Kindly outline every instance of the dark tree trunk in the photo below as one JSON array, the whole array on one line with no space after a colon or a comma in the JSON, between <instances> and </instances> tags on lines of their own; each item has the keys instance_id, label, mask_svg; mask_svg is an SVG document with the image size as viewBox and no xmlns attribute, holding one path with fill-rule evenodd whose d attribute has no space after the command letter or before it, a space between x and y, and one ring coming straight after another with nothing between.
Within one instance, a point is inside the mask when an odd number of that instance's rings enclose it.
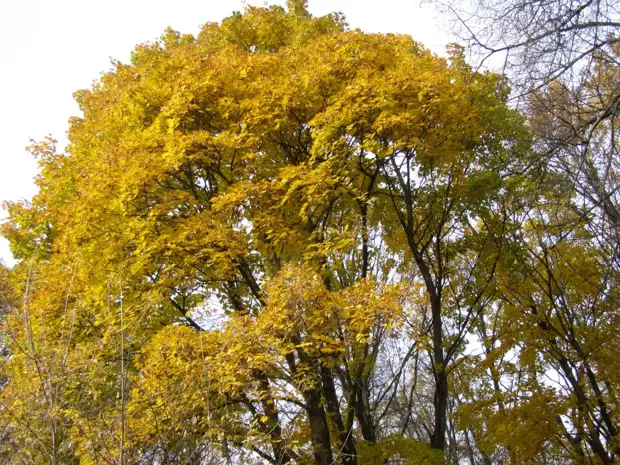
<instances>
[{"instance_id":1,"label":"dark tree trunk","mask_svg":"<svg viewBox=\"0 0 620 465\"><path fill-rule=\"evenodd\" d=\"M338 451L342 456L342 464L353 465L357 464L355 440L352 432L346 428L343 422L332 373L330 368L325 366L321 366L321 373L323 388L323 392L326 400L326 404L330 419L336 434Z\"/></svg>"},{"instance_id":2,"label":"dark tree trunk","mask_svg":"<svg viewBox=\"0 0 620 465\"><path fill-rule=\"evenodd\" d=\"M431 448L443 451L445 447L445 443L447 416L448 384L443 347L442 320L441 313L441 302L439 297L436 295L431 297L432 322L433 355L434 361L435 391L433 400L434 406L434 430L431 436Z\"/></svg>"},{"instance_id":3,"label":"dark tree trunk","mask_svg":"<svg viewBox=\"0 0 620 465\"><path fill-rule=\"evenodd\" d=\"M303 392L305 403L306 401L311 433L311 438L314 460L316 465L332 465L333 459L331 448L330 434L326 416L324 409L321 403L321 393L319 389L310 389Z\"/></svg>"},{"instance_id":4,"label":"dark tree trunk","mask_svg":"<svg viewBox=\"0 0 620 465\"><path fill-rule=\"evenodd\" d=\"M355 404L355 412L364 440L374 443L376 442L376 437L373 424L368 411L368 403L367 399L368 393L366 382L362 379L354 380Z\"/></svg>"},{"instance_id":5,"label":"dark tree trunk","mask_svg":"<svg viewBox=\"0 0 620 465\"><path fill-rule=\"evenodd\" d=\"M322 401L321 390L319 387L301 389L306 406L309 422L311 439L314 461L315 465L333 465L333 460L329 428L325 412ZM298 365L294 355L291 353L286 356L287 363L292 374L295 375L298 370ZM298 350L299 361L305 365L314 366L313 362L303 350ZM299 344L299 339L293 341Z\"/></svg>"}]
</instances>

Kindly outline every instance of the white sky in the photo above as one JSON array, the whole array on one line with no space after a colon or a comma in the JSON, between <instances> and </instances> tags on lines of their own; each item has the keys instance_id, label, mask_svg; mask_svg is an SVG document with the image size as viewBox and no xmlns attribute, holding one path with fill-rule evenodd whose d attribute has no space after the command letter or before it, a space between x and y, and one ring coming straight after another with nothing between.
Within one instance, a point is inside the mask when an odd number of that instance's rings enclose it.
<instances>
[{"instance_id":1,"label":"white sky","mask_svg":"<svg viewBox=\"0 0 620 465\"><path fill-rule=\"evenodd\" d=\"M33 179L36 173L36 163L24 149L31 139L40 140L49 133L59 141L59 148L66 146L65 134L69 117L80 113L72 97L74 91L88 87L105 71L110 69L110 58L127 61L134 45L157 39L168 25L183 33L197 33L202 23L219 20L244 7L241 0L178 0L174 2L159 0L109 0L105 3L86 0L0 0L0 154L0 202L32 197L36 192ZM342 11L351 26L370 32L393 32L409 34L435 52L442 53L448 40L430 5L420 6L417 0L309 0L309 9L313 15L318 16L334 11ZM10 265L13 261L6 240L0 237L0 259ZM285 0L274 1L268 4L285 4ZM247 3L261 5L265 2L249 1ZM5 212L0 210L0 218L6 217Z\"/></svg>"}]
</instances>

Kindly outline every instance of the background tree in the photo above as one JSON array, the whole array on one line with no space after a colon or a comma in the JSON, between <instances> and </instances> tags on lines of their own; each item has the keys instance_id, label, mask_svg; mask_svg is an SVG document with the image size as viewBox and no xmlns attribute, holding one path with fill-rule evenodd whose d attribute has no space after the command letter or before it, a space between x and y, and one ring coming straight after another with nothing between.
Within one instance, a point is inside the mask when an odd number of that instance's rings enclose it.
<instances>
[{"instance_id":1,"label":"background tree","mask_svg":"<svg viewBox=\"0 0 620 465\"><path fill-rule=\"evenodd\" d=\"M620 92L617 76L620 63L618 51L620 24L620 11L613 2L601 1L568 2L563 0L524 2L517 0L496 2L477 1L469 8L449 3L438 3L455 18L455 29L469 46L475 63L479 65L499 65L509 78L516 102L532 116L531 128L546 162L569 177L582 200L590 206L586 213L596 212L599 220L597 224L602 237L610 224L617 239L618 218L617 179L618 159L616 121L619 112Z\"/></svg>"},{"instance_id":2,"label":"background tree","mask_svg":"<svg viewBox=\"0 0 620 465\"><path fill-rule=\"evenodd\" d=\"M489 370L516 370L515 387L522 378L527 364L537 374L524 390L534 399L533 393L547 390L555 396L551 409L560 409L554 425L547 420L548 444L555 443L569 455L566 459L556 455L554 460L573 460L577 462L612 463L617 453L616 374L609 371L607 356L618 358L617 343L611 334L618 321L617 291L618 265L618 144L617 121L620 92L618 77L618 39L620 12L614 3L594 1L569 2L559 1L523 2L510 0L502 2L475 2L471 10L455 4L442 4L454 15L459 33L472 46L474 63L484 66L501 63L513 87L513 103L527 113L534 143L540 154L535 165L540 175L538 182L545 193L527 198L522 221L530 226L510 239L519 252L519 266L513 265L512 273L517 272L503 292L504 315L493 333L502 349L493 357L489 351ZM506 416L507 381L511 376L491 373L498 412ZM519 363L505 361L511 351L524 353ZM506 332L509 342L502 338L502 319L508 316ZM514 443L506 452L515 457L522 453ZM615 347L608 353L601 334ZM526 331L515 337L514 332L519 326ZM540 452L548 446L540 443Z\"/></svg>"}]
</instances>

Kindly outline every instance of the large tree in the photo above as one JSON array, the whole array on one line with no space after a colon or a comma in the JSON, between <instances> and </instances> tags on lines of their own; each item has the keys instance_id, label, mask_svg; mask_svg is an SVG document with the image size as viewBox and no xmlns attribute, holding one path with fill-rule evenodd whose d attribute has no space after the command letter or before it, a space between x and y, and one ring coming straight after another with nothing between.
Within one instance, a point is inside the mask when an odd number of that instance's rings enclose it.
<instances>
[{"instance_id":1,"label":"large tree","mask_svg":"<svg viewBox=\"0 0 620 465\"><path fill-rule=\"evenodd\" d=\"M449 59L437 58L407 36L368 34L348 29L339 14L313 19L299 0L283 7L249 8L216 24L206 24L196 38L168 30L159 41L137 47L129 64L118 63L91 88L75 94L84 116L72 120L66 153L58 153L51 139L31 147L40 162L39 192L31 203L13 203L4 230L19 261L15 273L26 284L8 326L14 343L13 376L2 394L4 420L13 423L20 453L14 463L196 463L256 459L274 463L384 463L394 452L416 464L442 461L446 450L455 461L462 440L448 422L454 369L460 366L468 338L497 297L498 272L515 258L504 244L523 208L518 197L532 188L518 176L529 162L529 139L519 114L507 107L508 87L499 75L471 71L458 48L453 48Z\"/></svg>"}]
</instances>

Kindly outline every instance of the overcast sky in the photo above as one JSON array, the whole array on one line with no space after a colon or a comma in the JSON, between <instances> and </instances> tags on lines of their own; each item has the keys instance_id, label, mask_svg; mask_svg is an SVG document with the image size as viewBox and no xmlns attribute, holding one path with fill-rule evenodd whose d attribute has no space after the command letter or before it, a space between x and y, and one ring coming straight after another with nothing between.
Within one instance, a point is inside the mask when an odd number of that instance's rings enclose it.
<instances>
[{"instance_id":1,"label":"overcast sky","mask_svg":"<svg viewBox=\"0 0 620 465\"><path fill-rule=\"evenodd\" d=\"M72 97L74 91L88 87L105 71L110 70L110 58L126 61L135 45L158 38L167 26L184 33L197 33L201 24L210 21L219 21L235 10L243 10L243 2L236 0L178 0L174 2L159 0L109 0L105 3L86 0L0 0L0 169L0 201L30 199L36 192L33 179L36 173L36 163L24 149L30 139L41 140L47 133L58 139L60 149L66 145L67 122L70 116L78 115L79 111ZM309 0L309 9L315 17L334 11L343 12L351 26L370 32L392 32L409 34L435 52L442 53L448 40L431 6L421 6L417 0ZM9 264L13 263L6 240L0 238L0 259ZM270 4L286 4L283 0L266 2ZM249 4L261 5L265 2L248 1ZM5 218L5 212L0 210L0 218Z\"/></svg>"}]
</instances>

